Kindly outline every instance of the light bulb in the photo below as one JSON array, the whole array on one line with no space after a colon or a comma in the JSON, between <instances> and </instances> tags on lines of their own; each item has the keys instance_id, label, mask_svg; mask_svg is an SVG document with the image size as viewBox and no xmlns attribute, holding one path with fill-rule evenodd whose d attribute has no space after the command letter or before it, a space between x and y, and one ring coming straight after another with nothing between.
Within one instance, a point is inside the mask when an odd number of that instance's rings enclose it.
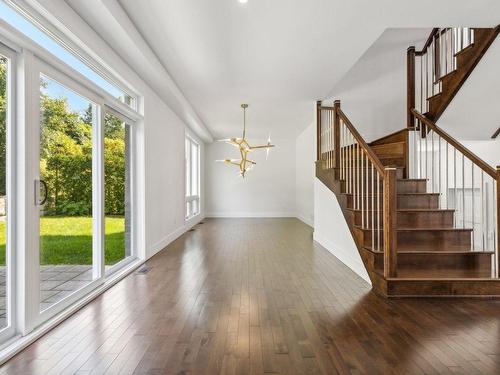
<instances>
[{"instance_id":1,"label":"light bulb","mask_svg":"<svg viewBox=\"0 0 500 375\"><path fill-rule=\"evenodd\" d=\"M237 0L240 2L238 3L245 4L249 1L247 0Z\"/></svg>"}]
</instances>

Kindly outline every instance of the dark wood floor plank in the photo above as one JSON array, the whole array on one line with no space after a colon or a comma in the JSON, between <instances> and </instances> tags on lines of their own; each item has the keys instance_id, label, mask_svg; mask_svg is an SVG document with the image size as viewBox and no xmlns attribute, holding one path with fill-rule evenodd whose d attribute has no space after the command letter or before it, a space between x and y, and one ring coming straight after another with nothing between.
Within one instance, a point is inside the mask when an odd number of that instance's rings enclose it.
<instances>
[{"instance_id":1,"label":"dark wood floor plank","mask_svg":"<svg viewBox=\"0 0 500 375\"><path fill-rule=\"evenodd\" d=\"M412 299L386 300L372 293L369 285L324 249L312 241L310 228L295 219L211 219L180 238L147 262L151 270L146 274L129 276L51 331L0 368L0 374L249 374L402 374L419 375L442 374L500 374L500 301L460 299Z\"/></svg>"}]
</instances>

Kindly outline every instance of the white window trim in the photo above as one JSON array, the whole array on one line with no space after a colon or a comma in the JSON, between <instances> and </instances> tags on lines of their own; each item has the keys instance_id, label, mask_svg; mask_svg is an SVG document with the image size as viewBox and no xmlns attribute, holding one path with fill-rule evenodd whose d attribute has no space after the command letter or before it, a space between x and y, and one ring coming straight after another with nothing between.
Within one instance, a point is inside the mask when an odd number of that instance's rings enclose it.
<instances>
[{"instance_id":1,"label":"white window trim","mask_svg":"<svg viewBox=\"0 0 500 375\"><path fill-rule=\"evenodd\" d=\"M201 147L199 143L193 137L186 133L185 138L189 143L190 162L192 157L192 144L196 145L198 151L196 156L197 158L197 190L198 194L186 196L185 201L185 220L188 221L200 215L201 211L201 194L200 190L201 182L201 165L200 163ZM192 202L197 202L197 212L194 214L188 214L186 206L186 203L190 203ZM185 161L186 168L185 173L185 177L188 173L192 174L191 167L192 163L188 164L186 159ZM192 185L192 178L189 179ZM187 189L186 186L185 193ZM186 181L186 178L183 180ZM186 155L186 149L185 152Z\"/></svg>"},{"instance_id":2,"label":"white window trim","mask_svg":"<svg viewBox=\"0 0 500 375\"><path fill-rule=\"evenodd\" d=\"M6 323L6 327L0 330L0 343L11 337L15 334L17 313L15 299L17 295L15 267L17 263L14 255L14 251L16 244L16 214L17 210L16 199L16 181L17 177L16 172L16 146L15 142L16 138L16 105L17 69L17 53L1 43L0 44L0 54L9 60L8 70L7 93L8 103L6 122L7 137L6 138L6 170L7 174L6 179L7 213L6 217L7 229L6 237L7 241L5 250L6 254L6 270L7 274L6 283L6 289L7 297L5 302L7 316Z\"/></svg>"}]
</instances>

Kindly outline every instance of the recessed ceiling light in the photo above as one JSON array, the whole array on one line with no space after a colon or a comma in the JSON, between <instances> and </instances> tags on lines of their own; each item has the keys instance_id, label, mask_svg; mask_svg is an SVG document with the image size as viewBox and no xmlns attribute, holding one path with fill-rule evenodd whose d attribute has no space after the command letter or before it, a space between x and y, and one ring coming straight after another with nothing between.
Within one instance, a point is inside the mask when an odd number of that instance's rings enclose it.
<instances>
[{"instance_id":1,"label":"recessed ceiling light","mask_svg":"<svg viewBox=\"0 0 500 375\"><path fill-rule=\"evenodd\" d=\"M238 3L244 4L248 2L248 0L237 0L240 2Z\"/></svg>"}]
</instances>

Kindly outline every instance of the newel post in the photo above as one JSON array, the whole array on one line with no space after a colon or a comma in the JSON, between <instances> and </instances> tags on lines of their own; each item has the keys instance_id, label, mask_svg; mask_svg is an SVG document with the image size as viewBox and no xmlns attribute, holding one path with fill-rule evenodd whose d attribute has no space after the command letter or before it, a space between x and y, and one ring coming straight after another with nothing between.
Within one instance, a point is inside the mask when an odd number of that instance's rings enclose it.
<instances>
[{"instance_id":1,"label":"newel post","mask_svg":"<svg viewBox=\"0 0 500 375\"><path fill-rule=\"evenodd\" d=\"M335 164L334 167L338 170L340 167L340 123L339 112L338 112L340 108L340 100L335 100L334 103L334 160Z\"/></svg>"},{"instance_id":2,"label":"newel post","mask_svg":"<svg viewBox=\"0 0 500 375\"><path fill-rule=\"evenodd\" d=\"M414 127L414 122L413 115L411 110L415 108L415 56L416 54L414 46L410 46L407 51L407 127Z\"/></svg>"},{"instance_id":3,"label":"newel post","mask_svg":"<svg viewBox=\"0 0 500 375\"><path fill-rule=\"evenodd\" d=\"M497 236L497 251L500 255L500 166L497 166L496 171L497 171L496 178L496 197L497 203L496 207L497 213L496 218L497 216L497 232L496 230ZM497 270L499 270L500 262L499 256L497 256L497 260L498 264L497 266Z\"/></svg>"},{"instance_id":4,"label":"newel post","mask_svg":"<svg viewBox=\"0 0 500 375\"><path fill-rule=\"evenodd\" d=\"M407 128L415 127L415 120L411 110L415 108L415 59L416 53L415 48L416 47L412 46L407 49ZM408 177L409 167L409 130L407 130L405 137L405 164L404 177Z\"/></svg>"},{"instance_id":5,"label":"newel post","mask_svg":"<svg viewBox=\"0 0 500 375\"><path fill-rule=\"evenodd\" d=\"M317 127L316 132L317 138L317 142L316 146L317 156L316 160L319 162L321 159L321 108L320 110L321 105L321 101L317 101L316 104L316 113Z\"/></svg>"},{"instance_id":6,"label":"newel post","mask_svg":"<svg viewBox=\"0 0 500 375\"><path fill-rule=\"evenodd\" d=\"M397 277L397 184L397 169L392 167L386 167L385 171L383 199L384 243L384 277L388 278Z\"/></svg>"}]
</instances>

